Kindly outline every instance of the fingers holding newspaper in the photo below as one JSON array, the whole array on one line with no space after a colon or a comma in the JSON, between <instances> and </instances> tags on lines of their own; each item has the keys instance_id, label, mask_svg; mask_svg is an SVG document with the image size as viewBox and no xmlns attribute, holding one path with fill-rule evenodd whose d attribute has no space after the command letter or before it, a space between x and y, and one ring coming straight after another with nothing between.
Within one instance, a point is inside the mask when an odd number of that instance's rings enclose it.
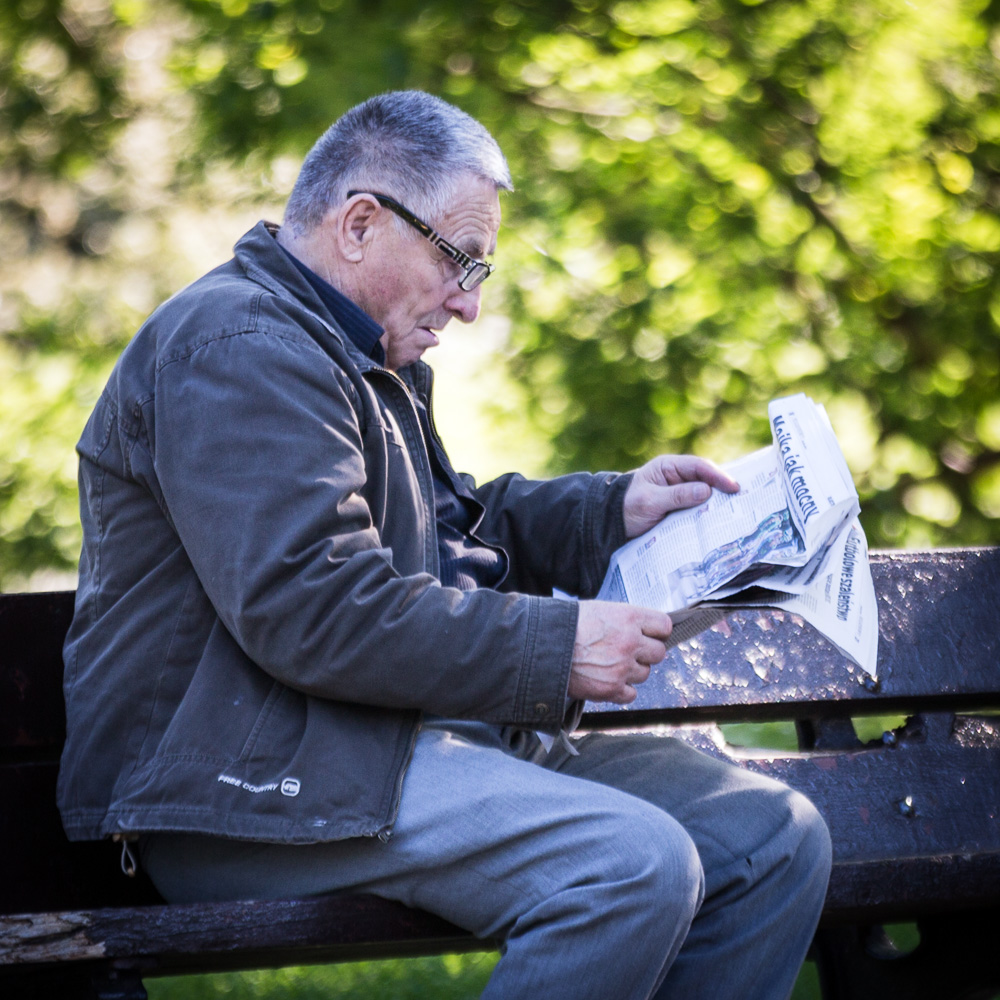
<instances>
[{"instance_id":1,"label":"fingers holding newspaper","mask_svg":"<svg viewBox=\"0 0 1000 1000\"><path fill-rule=\"evenodd\" d=\"M673 629L669 615L649 608L603 601L588 600L579 602L579 613L568 692L571 699L628 704L637 697L636 686L648 678L651 665L660 662L666 654L665 641Z\"/></svg>"},{"instance_id":2,"label":"fingers holding newspaper","mask_svg":"<svg viewBox=\"0 0 1000 1000\"><path fill-rule=\"evenodd\" d=\"M739 484L710 461L693 456L660 455L636 470L625 495L623 512L627 537L634 538L655 526L672 511L695 506L705 501L714 487L728 493L738 492Z\"/></svg>"}]
</instances>

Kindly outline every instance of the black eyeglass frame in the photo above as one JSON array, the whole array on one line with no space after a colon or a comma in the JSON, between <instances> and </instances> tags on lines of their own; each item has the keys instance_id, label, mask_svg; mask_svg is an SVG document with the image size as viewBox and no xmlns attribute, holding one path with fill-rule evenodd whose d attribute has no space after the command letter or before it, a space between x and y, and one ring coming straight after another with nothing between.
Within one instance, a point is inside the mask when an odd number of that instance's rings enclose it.
<instances>
[{"instance_id":1,"label":"black eyeglass frame","mask_svg":"<svg viewBox=\"0 0 1000 1000\"><path fill-rule=\"evenodd\" d=\"M379 203L401 218L419 232L450 259L459 265L465 272L457 284L464 291L470 291L477 287L495 270L495 265L472 257L446 240L430 226L396 200L382 193L351 190L347 194L348 198L361 194L365 194L375 198Z\"/></svg>"}]
</instances>

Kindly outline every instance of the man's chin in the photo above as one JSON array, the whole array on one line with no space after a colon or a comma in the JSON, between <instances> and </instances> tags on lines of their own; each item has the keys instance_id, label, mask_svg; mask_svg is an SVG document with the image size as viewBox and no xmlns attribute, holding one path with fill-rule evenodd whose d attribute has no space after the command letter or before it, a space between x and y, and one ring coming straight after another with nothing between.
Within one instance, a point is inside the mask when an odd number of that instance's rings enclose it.
<instances>
[{"instance_id":1,"label":"man's chin","mask_svg":"<svg viewBox=\"0 0 1000 1000\"><path fill-rule=\"evenodd\" d=\"M438 332L429 327L414 327L406 334L400 337L392 336L383 336L383 346L388 342L386 353L387 357L386 366L393 370L404 367L420 359L429 348L438 346L440 342Z\"/></svg>"},{"instance_id":2,"label":"man's chin","mask_svg":"<svg viewBox=\"0 0 1000 1000\"><path fill-rule=\"evenodd\" d=\"M417 349L412 349L402 352L397 355L388 355L386 359L386 367L391 370L395 371L412 364L419 360L429 348L421 348Z\"/></svg>"}]
</instances>

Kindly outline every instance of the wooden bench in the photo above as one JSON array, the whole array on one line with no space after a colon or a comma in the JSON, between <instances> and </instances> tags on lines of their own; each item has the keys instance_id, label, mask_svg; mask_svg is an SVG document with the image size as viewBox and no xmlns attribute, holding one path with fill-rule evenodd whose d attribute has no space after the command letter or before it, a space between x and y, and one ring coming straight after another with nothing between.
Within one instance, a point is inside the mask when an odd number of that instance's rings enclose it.
<instances>
[{"instance_id":1,"label":"wooden bench","mask_svg":"<svg viewBox=\"0 0 1000 1000\"><path fill-rule=\"evenodd\" d=\"M777 776L810 795L830 824L836 861L814 953L825 998L929 1000L991 995L1000 989L1000 961L993 950L1000 896L1000 716L989 715L1000 707L1000 548L872 554L881 618L879 681L873 684L798 619L778 611L736 615L668 658L628 710L602 705L585 718L589 728L677 727L685 737L756 770ZM0 998L145 998L142 977L491 948L435 917L364 895L206 905L165 905L144 877L123 877L116 844L68 844L54 804L54 785L64 725L61 691L61 643L73 609L71 592L0 596L0 839L4 873L0 883ZM725 744L715 723L794 719L800 750L792 752L738 750ZM858 739L850 717L888 714L908 717L906 723L863 745ZM919 946L902 956L881 927L904 921L918 926Z\"/></svg>"}]
</instances>

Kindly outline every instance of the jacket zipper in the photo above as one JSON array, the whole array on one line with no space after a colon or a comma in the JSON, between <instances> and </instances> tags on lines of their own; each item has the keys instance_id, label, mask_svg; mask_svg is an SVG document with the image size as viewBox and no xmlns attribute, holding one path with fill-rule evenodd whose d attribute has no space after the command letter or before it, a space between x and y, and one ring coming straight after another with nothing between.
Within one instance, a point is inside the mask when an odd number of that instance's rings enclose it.
<instances>
[{"instance_id":1,"label":"jacket zipper","mask_svg":"<svg viewBox=\"0 0 1000 1000\"><path fill-rule=\"evenodd\" d=\"M401 802L402 785L414 753L416 741L422 727L422 717L419 717L413 727L405 759L397 773L393 793L391 814L386 825L373 833L383 843L387 843L391 838ZM405 397L418 438L423 442L423 434L417 409L409 385L392 370L374 364L370 370L382 374L401 389ZM425 505L429 507L429 523L433 524L433 478L428 451L428 444L424 442L423 478L431 477L430 482L425 481L421 483L421 491ZM433 532L427 543L435 543L433 550L436 554L436 544ZM439 571L436 565L431 565L430 572ZM425 548L425 565L427 560L428 544ZM429 487L430 491L429 497L427 491Z\"/></svg>"},{"instance_id":2,"label":"jacket zipper","mask_svg":"<svg viewBox=\"0 0 1000 1000\"><path fill-rule=\"evenodd\" d=\"M424 440L419 414L409 386L401 377L391 370L373 363L367 371L375 371L386 376L403 391L412 421L417 440L421 442L424 460L420 473L422 480L420 484L422 497L427 515L428 525L435 526L435 518L433 474L429 449L432 444ZM436 576L440 574L437 551L436 527L432 527L427 534L424 557L426 571Z\"/></svg>"}]
</instances>

